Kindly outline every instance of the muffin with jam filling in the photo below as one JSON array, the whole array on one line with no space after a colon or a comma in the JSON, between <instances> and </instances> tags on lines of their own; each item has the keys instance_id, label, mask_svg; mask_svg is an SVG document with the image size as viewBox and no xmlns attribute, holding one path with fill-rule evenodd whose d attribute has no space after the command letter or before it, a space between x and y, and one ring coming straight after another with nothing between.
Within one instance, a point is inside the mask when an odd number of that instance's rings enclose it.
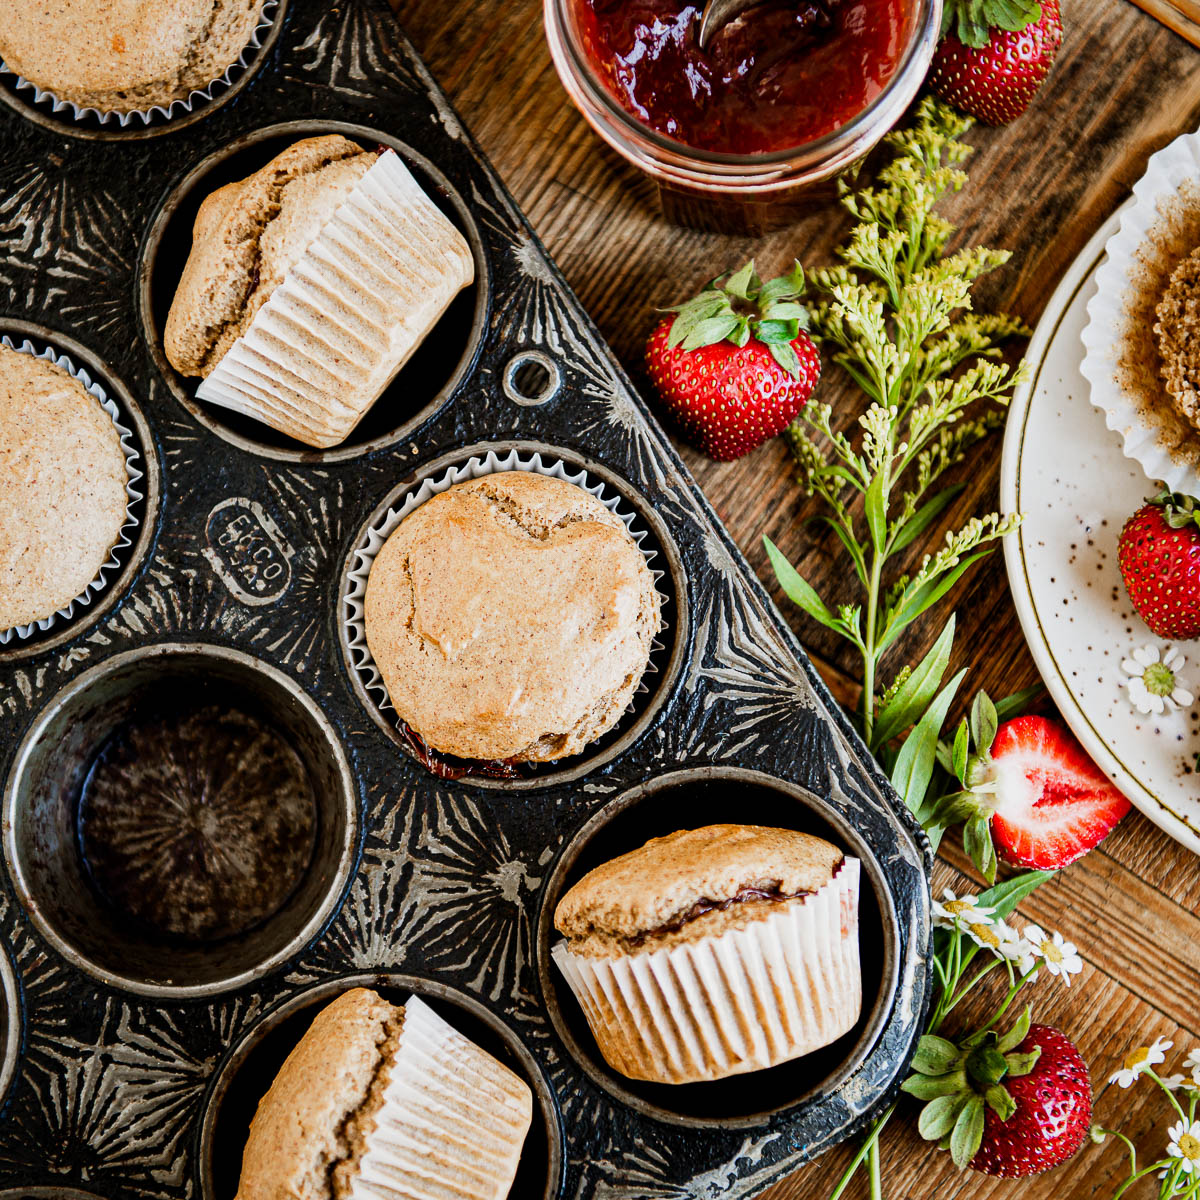
<instances>
[{"instance_id":1,"label":"muffin with jam filling","mask_svg":"<svg viewBox=\"0 0 1200 1200\"><path fill-rule=\"evenodd\" d=\"M673 1084L712 1080L774 1066L829 1044L855 1026L861 1009L858 922L859 863L826 841L794 830L725 824L669 834L595 868L569 890L556 907L555 926L565 939L551 953L582 1007L603 1056L614 1069L631 1078Z\"/></svg>"}]
</instances>

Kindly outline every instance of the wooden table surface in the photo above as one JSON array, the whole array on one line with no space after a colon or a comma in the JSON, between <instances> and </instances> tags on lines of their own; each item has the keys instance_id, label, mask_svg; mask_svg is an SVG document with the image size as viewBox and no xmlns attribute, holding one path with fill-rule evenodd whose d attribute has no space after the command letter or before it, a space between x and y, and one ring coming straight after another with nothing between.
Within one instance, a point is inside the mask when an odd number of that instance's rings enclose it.
<instances>
[{"instance_id":1,"label":"wooden table surface","mask_svg":"<svg viewBox=\"0 0 1200 1200\"><path fill-rule=\"evenodd\" d=\"M784 232L760 239L703 234L670 226L657 214L652 186L593 135L558 83L542 34L540 0L392 0L410 36L496 166L592 317L644 394L651 395L640 354L657 307L684 299L711 276L754 255L764 276L798 256L806 265L822 265L846 228L839 209L831 208ZM969 241L1013 250L1010 265L981 283L977 294L1034 324L1067 265L1138 179L1150 154L1200 122L1200 53L1126 0L1062 0L1066 37L1058 61L1029 113L1005 130L975 129L968 187L944 209ZM1040 889L1020 909L1026 918L1060 930L1080 947L1086 967L1070 988L1045 982L1031 989L1038 1019L1059 1026L1073 1038L1092 1067L1097 1120L1120 1123L1153 1157L1165 1150L1166 1101L1148 1084L1123 1093L1105 1081L1132 1045L1165 1034L1180 1052L1200 1043L1200 863L1135 811L1099 849ZM803 524L812 509L798 487L781 439L732 464L715 464L684 448L686 462L762 580L772 582L759 539L766 532L831 601L849 599L835 547ZM1070 1165L1022 1184L956 1171L947 1156L919 1141L910 1109L885 1137L883 1165L887 1197L1109 1197L1125 1171L1118 1148L1087 1146ZM979 565L951 596L959 618L954 669L969 665L968 687L1003 696L1037 679L1010 596L1000 551ZM852 657L772 590L838 697L853 702ZM948 523L997 506L999 437L978 450ZM763 1193L773 1200L826 1197L850 1155L841 1148ZM937 617L911 629L890 658L891 669L922 656L941 626ZM962 884L963 857L951 846L938 866L934 887ZM835 406L847 392L831 374L818 392ZM1129 1197L1158 1193L1149 1183ZM848 1196L867 1194L861 1183Z\"/></svg>"}]
</instances>

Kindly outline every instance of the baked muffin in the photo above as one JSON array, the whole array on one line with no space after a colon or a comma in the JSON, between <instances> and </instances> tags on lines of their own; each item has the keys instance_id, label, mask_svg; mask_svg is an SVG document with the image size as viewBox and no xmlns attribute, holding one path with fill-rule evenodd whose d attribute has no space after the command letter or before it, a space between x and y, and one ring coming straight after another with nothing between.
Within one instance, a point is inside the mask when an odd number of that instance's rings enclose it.
<instances>
[{"instance_id":1,"label":"baked muffin","mask_svg":"<svg viewBox=\"0 0 1200 1200\"><path fill-rule=\"evenodd\" d=\"M531 472L507 470L460 483L435 496L404 518L379 550L367 579L364 609L366 640L397 714L433 749L462 759L543 763L577 753L612 727L627 708L646 669L659 621L659 599L645 558L620 518L584 489L563 480Z\"/></svg>"},{"instance_id":2,"label":"baked muffin","mask_svg":"<svg viewBox=\"0 0 1200 1200\"><path fill-rule=\"evenodd\" d=\"M83 108L122 113L169 105L220 79L248 45L261 18L263 0L52 0L7 0L0 28L0 57L10 70L57 97Z\"/></svg>"},{"instance_id":3,"label":"baked muffin","mask_svg":"<svg viewBox=\"0 0 1200 1200\"><path fill-rule=\"evenodd\" d=\"M1181 261L1172 273L1156 310L1157 320L1154 327L1161 358L1161 371L1167 390L1177 411L1195 429L1200 431L1200 246Z\"/></svg>"},{"instance_id":4,"label":"baked muffin","mask_svg":"<svg viewBox=\"0 0 1200 1200\"><path fill-rule=\"evenodd\" d=\"M556 907L555 926L566 938L552 947L552 956L579 1001L605 1060L629 1078L675 1084L712 1080L770 1067L828 1045L855 1026L862 1006L858 940L859 863L822 839L787 829L723 824L673 833L595 868L569 890Z\"/></svg>"},{"instance_id":5,"label":"baked muffin","mask_svg":"<svg viewBox=\"0 0 1200 1200\"><path fill-rule=\"evenodd\" d=\"M205 198L195 221L192 248L167 318L163 341L167 358L182 375L204 377L197 397L252 416L310 446L335 446L348 435L441 316L455 295L474 278L474 259L464 238L422 191L395 153L369 151L336 134L297 141L248 178L225 186Z\"/></svg>"},{"instance_id":6,"label":"baked muffin","mask_svg":"<svg viewBox=\"0 0 1200 1200\"><path fill-rule=\"evenodd\" d=\"M0 631L47 618L86 592L110 556L126 520L128 471L119 436L110 416L87 390L65 370L46 360L0 346L0 493L5 498L0 506Z\"/></svg>"},{"instance_id":7,"label":"baked muffin","mask_svg":"<svg viewBox=\"0 0 1200 1200\"><path fill-rule=\"evenodd\" d=\"M356 987L324 1008L284 1063L253 1118L243 1156L237 1200L326 1200L360 1194L405 1196L409 1200L501 1200L509 1194L532 1117L532 1093L522 1079L456 1031L416 996L398 1008L372 991Z\"/></svg>"}]
</instances>

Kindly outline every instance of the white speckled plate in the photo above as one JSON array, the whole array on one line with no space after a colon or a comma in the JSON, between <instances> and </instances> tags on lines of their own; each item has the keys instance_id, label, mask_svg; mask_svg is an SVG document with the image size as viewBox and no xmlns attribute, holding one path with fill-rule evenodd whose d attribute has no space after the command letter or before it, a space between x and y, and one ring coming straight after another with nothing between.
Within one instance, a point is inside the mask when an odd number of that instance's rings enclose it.
<instances>
[{"instance_id":1,"label":"white speckled plate","mask_svg":"<svg viewBox=\"0 0 1200 1200\"><path fill-rule=\"evenodd\" d=\"M1006 427L1001 474L1002 509L1025 513L1025 523L1005 544L1006 566L1021 625L1041 675L1064 717L1094 760L1140 810L1183 844L1200 854L1200 706L1158 717L1139 714L1129 702L1121 663L1133 648L1152 643L1164 647L1133 612L1122 585L1116 559L1117 538L1124 521L1155 490L1136 461L1125 456L1120 435L1106 428L1104 413L1092 405L1081 367L1084 353L1081 337L1106 241L1119 226L1119 211L1091 239L1055 291L1028 347L1032 381L1015 392ZM1193 692L1200 695L1200 641L1177 644L1188 661L1180 673Z\"/></svg>"}]
</instances>

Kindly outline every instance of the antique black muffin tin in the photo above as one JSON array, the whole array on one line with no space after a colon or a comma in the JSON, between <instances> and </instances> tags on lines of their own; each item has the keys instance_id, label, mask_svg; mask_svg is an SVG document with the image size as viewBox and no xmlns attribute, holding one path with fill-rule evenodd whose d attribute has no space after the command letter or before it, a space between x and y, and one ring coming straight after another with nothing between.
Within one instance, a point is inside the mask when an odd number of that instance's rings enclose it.
<instances>
[{"instance_id":1,"label":"antique black muffin tin","mask_svg":"<svg viewBox=\"0 0 1200 1200\"><path fill-rule=\"evenodd\" d=\"M288 0L263 51L240 80L196 117L120 134L37 110L0 81L0 333L57 347L102 383L136 434L147 470L144 517L119 576L72 620L0 647L0 781L3 787L4 888L0 890L0 1197L231 1198L248 1115L317 1003L358 980L400 999L414 990L530 1081L537 1103L514 1197L747 1197L856 1129L898 1086L929 996L929 846L883 778L382 0ZM586 753L519 781L435 778L393 739L346 655L343 597L351 556L369 520L399 493L473 455L513 449L560 458L610 486L651 532L671 616L656 675L614 735ZM676 1089L631 1083L607 1069L549 959L553 904L594 863L665 831L717 819L788 824L827 835L863 858L864 1018L830 1050L758 1075ZM200 199L215 186L250 172L292 139L327 131L394 147L473 246L478 277L345 447L316 453L196 400L162 357L160 332ZM72 810L87 759L142 688L193 687L197 681L266 712L306 759L321 796L318 860L282 911L243 937L197 949L158 943L115 919L79 871Z\"/></svg>"}]
</instances>

